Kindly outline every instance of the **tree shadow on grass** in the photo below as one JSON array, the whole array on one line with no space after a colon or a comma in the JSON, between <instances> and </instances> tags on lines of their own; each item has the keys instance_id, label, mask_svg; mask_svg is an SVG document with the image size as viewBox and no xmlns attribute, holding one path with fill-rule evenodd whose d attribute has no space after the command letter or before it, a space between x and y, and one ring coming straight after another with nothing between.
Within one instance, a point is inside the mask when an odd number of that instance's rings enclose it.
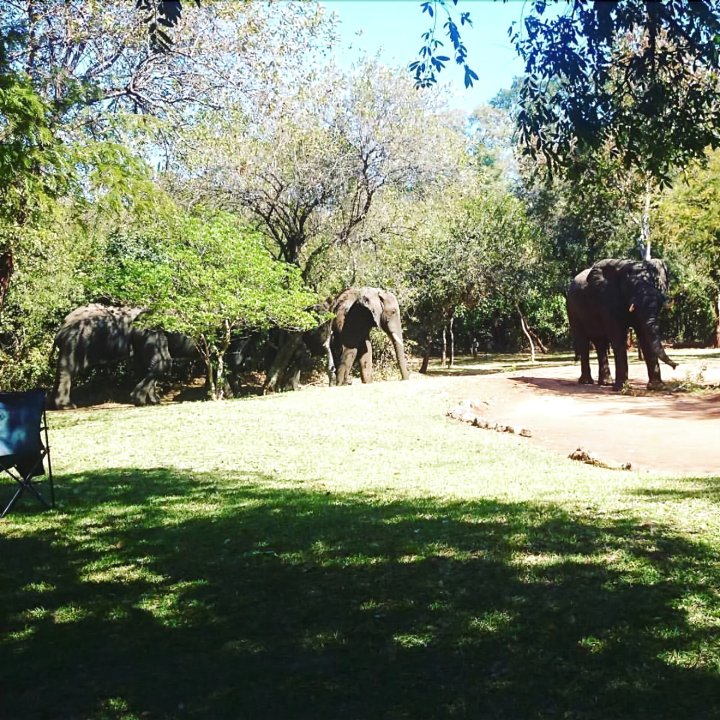
<instances>
[{"instance_id":1,"label":"tree shadow on grass","mask_svg":"<svg viewBox=\"0 0 720 720\"><path fill-rule=\"evenodd\" d=\"M385 503L380 495L337 495L274 486L269 478L121 469L62 478L62 509L51 514L18 513L3 530L0 588L2 711L10 718L253 718L352 718L372 720L383 718L719 718L720 680L717 671L718 566L713 551L662 528L625 520L575 517L554 506L484 501L447 503L427 498ZM715 619L689 624L690 612Z\"/></svg>"},{"instance_id":2,"label":"tree shadow on grass","mask_svg":"<svg viewBox=\"0 0 720 720\"><path fill-rule=\"evenodd\" d=\"M651 499L655 502L659 501L676 502L696 499L720 504L720 474L712 477L686 477L679 481L678 487L654 487L640 488L633 491L635 496Z\"/></svg>"}]
</instances>

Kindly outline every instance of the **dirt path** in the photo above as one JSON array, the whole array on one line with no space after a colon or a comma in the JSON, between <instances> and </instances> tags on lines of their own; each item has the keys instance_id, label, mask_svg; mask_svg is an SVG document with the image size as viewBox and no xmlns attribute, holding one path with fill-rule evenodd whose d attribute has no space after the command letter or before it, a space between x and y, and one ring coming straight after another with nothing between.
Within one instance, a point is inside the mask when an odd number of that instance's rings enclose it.
<instances>
[{"instance_id":1,"label":"dirt path","mask_svg":"<svg viewBox=\"0 0 720 720\"><path fill-rule=\"evenodd\" d=\"M684 476L720 476L720 352L691 350L672 354L680 364L675 371L663 365L662 374L669 387L707 385L708 389L701 393L678 389L672 392L645 392L646 375L644 364L631 364L631 394L621 394L604 387L578 385L579 365L534 366L516 372L487 375L473 374L473 366L462 366L455 377L447 377L446 390L451 400L471 400L483 405L486 417L494 421L530 429L532 436L528 441L550 448L566 456L579 447L610 464L630 463L633 469L661 471Z\"/></svg>"}]
</instances>

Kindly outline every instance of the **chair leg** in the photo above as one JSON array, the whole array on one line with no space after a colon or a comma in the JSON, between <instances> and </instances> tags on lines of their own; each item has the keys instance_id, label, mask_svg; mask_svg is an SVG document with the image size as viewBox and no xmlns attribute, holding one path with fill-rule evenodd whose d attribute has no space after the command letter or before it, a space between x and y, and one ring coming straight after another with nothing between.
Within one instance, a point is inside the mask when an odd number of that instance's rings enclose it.
<instances>
[{"instance_id":1,"label":"chair leg","mask_svg":"<svg viewBox=\"0 0 720 720\"><path fill-rule=\"evenodd\" d=\"M13 508L17 501L24 492L26 487L21 483L19 488L18 488L13 496L0 515L0 519L4 518Z\"/></svg>"},{"instance_id":2,"label":"chair leg","mask_svg":"<svg viewBox=\"0 0 720 720\"><path fill-rule=\"evenodd\" d=\"M4 518L13 508L17 502L19 498L23 495L26 490L31 492L48 510L54 506L54 492L52 482L50 486L51 492L51 504L46 500L31 480L24 480L15 478L19 485L13 496L0 515L0 519Z\"/></svg>"},{"instance_id":3,"label":"chair leg","mask_svg":"<svg viewBox=\"0 0 720 720\"><path fill-rule=\"evenodd\" d=\"M0 519L4 518L13 508L25 491L30 491L36 498L40 502L48 509L54 507L55 503L53 478L49 452L44 452L37 459L31 467L24 468L23 472L19 473L17 469L5 468L5 474L14 480L19 486L7 505L5 507L0 514ZM48 471L46 475L48 479L50 492L50 502L47 501L36 485L33 480L33 474L38 465L42 463L47 457Z\"/></svg>"}]
</instances>

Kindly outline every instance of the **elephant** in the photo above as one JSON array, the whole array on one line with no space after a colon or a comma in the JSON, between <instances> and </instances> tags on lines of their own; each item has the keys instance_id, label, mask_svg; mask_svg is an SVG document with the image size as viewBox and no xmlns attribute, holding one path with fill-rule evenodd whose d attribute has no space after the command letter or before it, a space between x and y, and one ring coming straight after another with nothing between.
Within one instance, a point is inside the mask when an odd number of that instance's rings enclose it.
<instances>
[{"instance_id":1,"label":"elephant","mask_svg":"<svg viewBox=\"0 0 720 720\"><path fill-rule=\"evenodd\" d=\"M647 366L649 390L662 387L659 360L675 368L676 364L666 353L661 342L658 318L666 299L668 288L668 269L662 260L610 259L601 260L578 274L571 283L567 295L567 313L576 353L581 362L581 374L578 383L593 384L589 361L590 343L594 345L598 358L600 385L612 385L615 390L622 389L628 377L628 364L626 342L628 329L634 328ZM615 358L615 379L613 383L608 360L608 347L612 347Z\"/></svg>"},{"instance_id":2,"label":"elephant","mask_svg":"<svg viewBox=\"0 0 720 720\"><path fill-rule=\"evenodd\" d=\"M156 329L140 329L134 327L134 322L145 309L107 306L99 304L91 304L76 309L67 315L56 335L53 348L58 350L54 387L49 402L49 407L60 409L73 407L70 397L73 378L81 371L91 367L116 363L132 356L144 375L131 392L131 400L138 405L158 402L156 381L170 370L173 358L187 357L192 358L197 356L197 351L191 339L184 335Z\"/></svg>"},{"instance_id":3,"label":"elephant","mask_svg":"<svg viewBox=\"0 0 720 720\"><path fill-rule=\"evenodd\" d=\"M350 384L351 369L357 357L359 359L361 380L364 384L372 381L372 350L368 335L373 327L380 327L388 336L393 344L403 381L409 377L405 356L399 304L395 295L384 289L372 287L352 287L345 290L337 297L333 307L334 316L331 327L330 347L337 370L337 385Z\"/></svg>"}]
</instances>

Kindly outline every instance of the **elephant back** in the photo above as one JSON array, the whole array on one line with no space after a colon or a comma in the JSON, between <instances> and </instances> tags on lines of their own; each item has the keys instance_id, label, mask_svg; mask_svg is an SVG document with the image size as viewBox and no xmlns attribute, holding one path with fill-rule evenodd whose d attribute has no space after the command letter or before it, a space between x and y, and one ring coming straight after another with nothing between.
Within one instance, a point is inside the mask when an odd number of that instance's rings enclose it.
<instances>
[{"instance_id":1,"label":"elephant back","mask_svg":"<svg viewBox=\"0 0 720 720\"><path fill-rule=\"evenodd\" d=\"M124 308L91 304L74 310L66 316L61 327L56 334L55 345L63 355L72 360L71 364L76 371L97 365L112 363L124 358L129 354L133 320L144 310L136 308Z\"/></svg>"}]
</instances>

